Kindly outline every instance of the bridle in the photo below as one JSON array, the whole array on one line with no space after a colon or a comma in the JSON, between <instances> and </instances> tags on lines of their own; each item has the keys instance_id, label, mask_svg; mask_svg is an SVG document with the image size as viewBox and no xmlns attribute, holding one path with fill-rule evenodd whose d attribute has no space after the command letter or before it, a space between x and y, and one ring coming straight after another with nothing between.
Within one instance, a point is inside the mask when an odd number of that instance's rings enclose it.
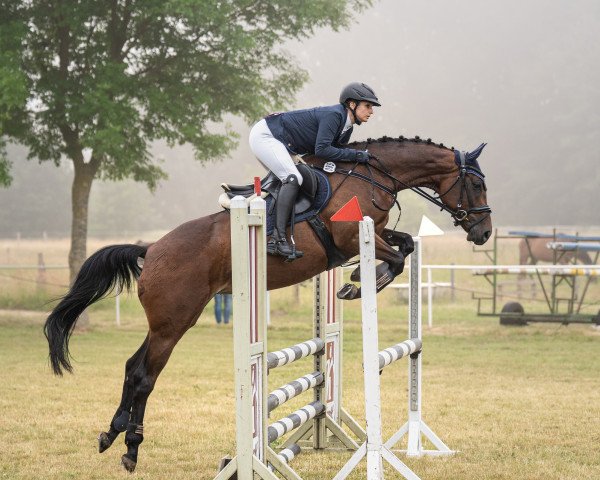
<instances>
[{"instance_id":1,"label":"bridle","mask_svg":"<svg viewBox=\"0 0 600 480\"><path fill-rule=\"evenodd\" d=\"M467 187L466 178L467 174L472 174L478 177L485 183L484 176L481 170L472 165L467 165L465 152L458 150L455 154L459 161L459 175L455 181L444 193L440 194L436 197L430 195L419 187L411 187L412 190L428 199L430 201L449 213L454 220L455 227L467 219L470 213L479 214L484 213L491 214L492 211L488 204L464 210L462 206L464 196L466 195L469 205L473 204L471 193ZM460 189L459 198L456 209L451 209L440 200L456 187L458 183ZM487 216L483 216L480 220L469 226L469 230L484 220Z\"/></svg>"},{"instance_id":2,"label":"bridle","mask_svg":"<svg viewBox=\"0 0 600 480\"><path fill-rule=\"evenodd\" d=\"M371 154L369 158L378 164L368 161L365 165L369 173L368 176L355 171L358 162L350 170L336 169L336 173L358 178L372 185L372 204L381 211L389 211L394 204L398 205L397 196L400 185L413 191L450 214L456 226L467 220L470 214L486 214L476 222L468 226L468 232L491 214L492 210L487 204L482 206L474 207L465 210L462 205L465 195L470 205L473 203L471 193L467 187L466 174L474 174L484 181L484 176L481 170L472 165L467 165L465 152L455 152L459 169L459 174L455 181L445 192L434 197L419 187L409 185L396 177L387 169L379 158ZM450 208L441 200L458 185L460 189L459 200L455 209ZM381 208L375 199L375 187L392 197L392 204L387 208ZM393 190L374 179L372 168L393 182Z\"/></svg>"}]
</instances>

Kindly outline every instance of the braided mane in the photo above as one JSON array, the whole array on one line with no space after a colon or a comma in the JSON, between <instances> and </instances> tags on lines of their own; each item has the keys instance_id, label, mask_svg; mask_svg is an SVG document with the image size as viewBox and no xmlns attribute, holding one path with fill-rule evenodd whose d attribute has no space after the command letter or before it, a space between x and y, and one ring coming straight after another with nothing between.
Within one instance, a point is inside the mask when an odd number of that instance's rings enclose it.
<instances>
[{"instance_id":1,"label":"braided mane","mask_svg":"<svg viewBox=\"0 0 600 480\"><path fill-rule=\"evenodd\" d=\"M442 143L437 144L430 139L432 138L423 139L416 135L414 138L408 138L401 135L398 137L390 137L385 135L377 139L368 138L366 141L367 145L374 143L395 142L404 142L421 143L436 146L440 148L444 148L449 149ZM350 146L354 146L365 143L365 141L355 141L347 145ZM454 147L449 147L450 150L454 151Z\"/></svg>"}]
</instances>

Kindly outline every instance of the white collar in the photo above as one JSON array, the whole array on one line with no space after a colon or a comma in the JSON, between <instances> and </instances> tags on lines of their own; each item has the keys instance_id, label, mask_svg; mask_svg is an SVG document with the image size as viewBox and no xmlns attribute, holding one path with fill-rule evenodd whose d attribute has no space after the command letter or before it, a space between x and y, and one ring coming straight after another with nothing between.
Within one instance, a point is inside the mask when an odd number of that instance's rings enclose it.
<instances>
[{"instance_id":1,"label":"white collar","mask_svg":"<svg viewBox=\"0 0 600 480\"><path fill-rule=\"evenodd\" d=\"M342 135L348 130L351 128L352 128L352 124L350 114L348 112L346 122L342 130Z\"/></svg>"}]
</instances>

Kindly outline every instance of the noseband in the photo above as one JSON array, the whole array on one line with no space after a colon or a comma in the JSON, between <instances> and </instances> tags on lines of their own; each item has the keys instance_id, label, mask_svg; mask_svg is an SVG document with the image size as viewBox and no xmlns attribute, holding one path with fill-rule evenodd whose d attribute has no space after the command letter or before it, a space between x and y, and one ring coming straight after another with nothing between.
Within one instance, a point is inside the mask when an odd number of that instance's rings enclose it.
<instances>
[{"instance_id":1,"label":"noseband","mask_svg":"<svg viewBox=\"0 0 600 480\"><path fill-rule=\"evenodd\" d=\"M448 211L454 220L455 227L465 220L468 220L468 215L472 213L477 214L484 213L491 214L492 211L488 204L478 207L472 207L467 210L462 209L463 196L466 195L470 205L473 204L470 193L467 188L466 177L468 173L474 174L484 181L483 173L477 168L471 165L466 165L465 153L459 150L458 157L460 162L459 169L459 175L455 181L446 192L435 197L431 197L431 201L442 208L442 210ZM456 209L451 209L442 202L441 198L449 193L458 183L460 189L459 200ZM469 230L482 221L486 217L484 216L477 222L469 226ZM424 193L429 196L425 191ZM419 187L414 188L419 189Z\"/></svg>"}]
</instances>

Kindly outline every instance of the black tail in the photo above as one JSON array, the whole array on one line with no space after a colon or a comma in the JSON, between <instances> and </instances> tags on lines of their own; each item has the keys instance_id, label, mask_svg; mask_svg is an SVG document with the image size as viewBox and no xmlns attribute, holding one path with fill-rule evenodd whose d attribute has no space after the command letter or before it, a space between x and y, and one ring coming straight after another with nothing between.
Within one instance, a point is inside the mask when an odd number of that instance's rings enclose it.
<instances>
[{"instance_id":1,"label":"black tail","mask_svg":"<svg viewBox=\"0 0 600 480\"><path fill-rule=\"evenodd\" d=\"M100 299L117 286L129 290L132 284L132 277L137 278L141 271L138 262L138 257L144 257L149 246L130 245L126 244L109 246L102 248L87 259L82 266L69 292L65 295L47 318L44 328L44 332L49 344L49 356L52 368L56 375L62 375L63 369L72 372L68 346L70 338L78 318L87 307Z\"/></svg>"}]
</instances>

